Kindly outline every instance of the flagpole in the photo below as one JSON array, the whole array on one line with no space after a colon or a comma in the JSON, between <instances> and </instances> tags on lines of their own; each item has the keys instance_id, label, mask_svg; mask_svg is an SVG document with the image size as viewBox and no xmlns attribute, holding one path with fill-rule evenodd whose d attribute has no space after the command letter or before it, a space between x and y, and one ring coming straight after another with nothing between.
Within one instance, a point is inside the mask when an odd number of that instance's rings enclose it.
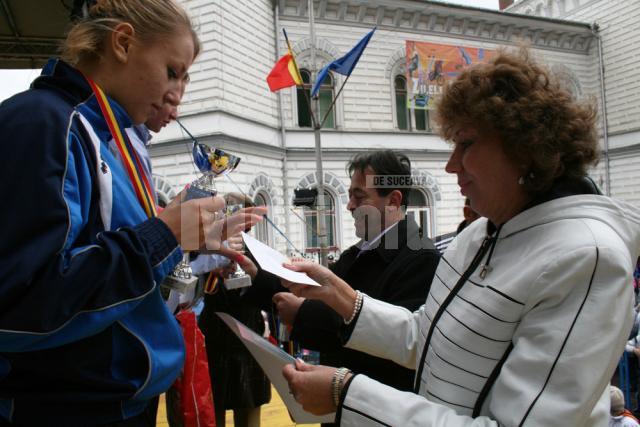
<instances>
[{"instance_id":1,"label":"flagpole","mask_svg":"<svg viewBox=\"0 0 640 427\"><path fill-rule=\"evenodd\" d=\"M327 118L333 109L334 106L336 101L341 93L344 87L350 76L350 75L351 74L347 75L338 92L333 99L327 111L323 117L320 123L321 128L324 124Z\"/></svg>"},{"instance_id":2,"label":"flagpole","mask_svg":"<svg viewBox=\"0 0 640 427\"><path fill-rule=\"evenodd\" d=\"M321 133L321 125L316 119L314 125L315 154L316 160L317 189L316 212L317 234L319 249L320 264L324 266L328 266L326 218L323 213L325 208L324 177L322 162ZM317 77L316 54L316 43L314 21L314 4L313 0L308 0L308 9L310 30L311 46L311 59L312 77L311 81L315 81ZM313 100L312 117L314 110L319 118L319 100L316 96Z\"/></svg>"},{"instance_id":3,"label":"flagpole","mask_svg":"<svg viewBox=\"0 0 640 427\"><path fill-rule=\"evenodd\" d=\"M312 126L315 128L317 121L312 108L312 104L309 95L304 88L304 83L302 83L301 86L307 104L312 122ZM301 76L294 56L293 55L293 51L290 44L287 33L285 28L283 28L283 32L287 46L289 52L291 53L294 66L297 76ZM315 67L315 64L312 65Z\"/></svg>"}]
</instances>

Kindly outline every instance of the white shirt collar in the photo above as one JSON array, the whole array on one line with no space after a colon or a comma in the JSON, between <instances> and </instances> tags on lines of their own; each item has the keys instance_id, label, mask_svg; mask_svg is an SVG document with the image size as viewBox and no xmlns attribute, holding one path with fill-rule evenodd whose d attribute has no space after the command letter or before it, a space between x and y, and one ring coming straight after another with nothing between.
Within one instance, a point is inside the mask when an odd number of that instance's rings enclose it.
<instances>
[{"instance_id":1,"label":"white shirt collar","mask_svg":"<svg viewBox=\"0 0 640 427\"><path fill-rule=\"evenodd\" d=\"M363 241L363 242L360 247L361 252L364 251L368 250L375 246L380 239L392 228L397 225L400 221L397 221L388 227L372 240L370 241Z\"/></svg>"}]
</instances>

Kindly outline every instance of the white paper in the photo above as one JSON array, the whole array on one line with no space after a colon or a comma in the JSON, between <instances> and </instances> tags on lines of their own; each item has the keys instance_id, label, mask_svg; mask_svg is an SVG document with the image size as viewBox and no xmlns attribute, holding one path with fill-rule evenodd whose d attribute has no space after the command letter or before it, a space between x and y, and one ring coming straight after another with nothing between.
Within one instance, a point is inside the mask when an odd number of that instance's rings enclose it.
<instances>
[{"instance_id":1,"label":"white paper","mask_svg":"<svg viewBox=\"0 0 640 427\"><path fill-rule=\"evenodd\" d=\"M289 261L285 256L268 246L247 234L243 232L242 236L245 244L262 269L291 282L296 283L317 286L321 285L304 273L290 270L282 266L283 263L288 263Z\"/></svg>"},{"instance_id":2,"label":"white paper","mask_svg":"<svg viewBox=\"0 0 640 427\"><path fill-rule=\"evenodd\" d=\"M294 422L300 424L334 423L335 417L335 413L319 416L306 412L290 393L287 381L282 374L282 370L286 364L294 364L295 360L292 356L288 354L245 326L227 313L215 312L239 338L261 367L279 394L286 406Z\"/></svg>"}]
</instances>

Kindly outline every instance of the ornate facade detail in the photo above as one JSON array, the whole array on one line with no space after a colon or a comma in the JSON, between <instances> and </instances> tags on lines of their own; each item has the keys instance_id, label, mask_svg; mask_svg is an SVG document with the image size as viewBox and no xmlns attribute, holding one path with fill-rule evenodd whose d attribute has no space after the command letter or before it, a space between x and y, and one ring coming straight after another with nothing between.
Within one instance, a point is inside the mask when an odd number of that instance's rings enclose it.
<instances>
[{"instance_id":1,"label":"ornate facade detail","mask_svg":"<svg viewBox=\"0 0 640 427\"><path fill-rule=\"evenodd\" d=\"M434 203L441 200L441 193L439 185L436 178L429 173L414 168L411 172L412 177L414 182L418 183L417 187L423 190L427 194L431 196Z\"/></svg>"},{"instance_id":2,"label":"ornate facade detail","mask_svg":"<svg viewBox=\"0 0 640 427\"><path fill-rule=\"evenodd\" d=\"M579 80L576 76L567 66L560 64L554 64L551 68L551 70L561 85L567 89L573 95L574 99L579 99L582 94L582 88L581 84Z\"/></svg>"},{"instance_id":3,"label":"ornate facade detail","mask_svg":"<svg viewBox=\"0 0 640 427\"><path fill-rule=\"evenodd\" d=\"M152 175L153 183L157 196L158 200L158 204L163 207L167 205L176 195L176 193L172 186L167 180L162 177L157 175Z\"/></svg>"},{"instance_id":4,"label":"ornate facade detail","mask_svg":"<svg viewBox=\"0 0 640 427\"><path fill-rule=\"evenodd\" d=\"M588 25L554 20L541 20L524 16L513 16L501 12L412 0L405 1L395 6L381 0L320 0L315 2L315 20L325 24L356 25L368 27L376 26L394 31L427 33L447 37L461 37L496 43L511 43L522 41L530 43L537 48L576 52L587 54L594 38ZM539 7L534 14L549 17L569 8L565 0L525 0L512 6L509 10L514 13L524 13ZM283 19L307 21L307 0L279 0L279 13ZM536 32L529 29L536 28Z\"/></svg>"},{"instance_id":5,"label":"ornate facade detail","mask_svg":"<svg viewBox=\"0 0 640 427\"><path fill-rule=\"evenodd\" d=\"M392 81L394 76L398 74L406 75L406 50L404 46L399 48L392 54L387 62L385 69L385 75L386 79Z\"/></svg>"},{"instance_id":6,"label":"ornate facade detail","mask_svg":"<svg viewBox=\"0 0 640 427\"><path fill-rule=\"evenodd\" d=\"M316 55L318 55L324 59L332 61L340 56L338 49L328 40L324 38L317 38L316 43L317 41ZM311 47L311 38L305 38L292 45L292 49L295 55L300 67L303 67L303 61L305 60L309 61L309 54Z\"/></svg>"},{"instance_id":7,"label":"ornate facade detail","mask_svg":"<svg viewBox=\"0 0 640 427\"><path fill-rule=\"evenodd\" d=\"M337 200L345 207L348 202L348 193L346 188L340 179L334 173L328 172L323 172L324 177L323 182L325 189L327 189L336 196ZM298 181L296 188L310 189L316 187L318 182L317 176L317 172L313 172L307 174ZM341 209L337 202L336 210Z\"/></svg>"},{"instance_id":8,"label":"ornate facade detail","mask_svg":"<svg viewBox=\"0 0 640 427\"><path fill-rule=\"evenodd\" d=\"M277 205L277 194L275 191L275 186L272 181L270 177L263 173L258 173L251 183L248 191L247 196L253 200L255 200L256 196L259 192L263 192L267 195L272 206Z\"/></svg>"}]
</instances>

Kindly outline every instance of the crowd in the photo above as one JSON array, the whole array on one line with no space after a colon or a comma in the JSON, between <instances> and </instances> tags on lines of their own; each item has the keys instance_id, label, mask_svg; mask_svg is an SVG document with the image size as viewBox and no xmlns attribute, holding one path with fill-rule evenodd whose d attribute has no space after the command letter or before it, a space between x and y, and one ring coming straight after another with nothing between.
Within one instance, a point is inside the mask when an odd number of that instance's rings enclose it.
<instances>
[{"instance_id":1,"label":"crowd","mask_svg":"<svg viewBox=\"0 0 640 427\"><path fill-rule=\"evenodd\" d=\"M270 400L270 383L253 358L214 313L226 311L260 334L268 335L264 314L274 311L301 346L321 353L319 366L298 361L282 370L293 398L312 414L336 413L334 425L559 426L637 425L620 390L609 384L634 322L633 272L640 253L640 214L637 208L603 195L587 175L600 156L594 105L576 101L526 49L500 52L486 62L466 68L438 97L436 114L439 132L453 147L445 171L455 176L465 201L464 219L453 238L438 249L406 212L409 187L370 186L372 176L411 176L411 160L389 149L355 154L345 167L350 179L348 206L359 240L328 267L294 258L286 268L306 273L322 285L317 287L288 282L262 270L242 248L239 232L248 231L267 213L241 194L188 199L183 191L159 213L147 148L151 135L173 120L189 79L188 71L200 51L200 42L187 14L174 0L96 0L69 29L60 58L52 59L29 89L0 104L0 166L13 181L3 189L0 289L0 426L155 426L159 395L169 389L182 370L186 351L179 325L161 295L160 285L187 253L204 304L198 323L205 337L216 425L225 425L225 410L233 410L235 426L260 426L260 406ZM229 278L239 265L251 279L233 287ZM246 206L232 215L221 215L232 203ZM629 353L638 353L637 336L626 345Z\"/></svg>"}]
</instances>

